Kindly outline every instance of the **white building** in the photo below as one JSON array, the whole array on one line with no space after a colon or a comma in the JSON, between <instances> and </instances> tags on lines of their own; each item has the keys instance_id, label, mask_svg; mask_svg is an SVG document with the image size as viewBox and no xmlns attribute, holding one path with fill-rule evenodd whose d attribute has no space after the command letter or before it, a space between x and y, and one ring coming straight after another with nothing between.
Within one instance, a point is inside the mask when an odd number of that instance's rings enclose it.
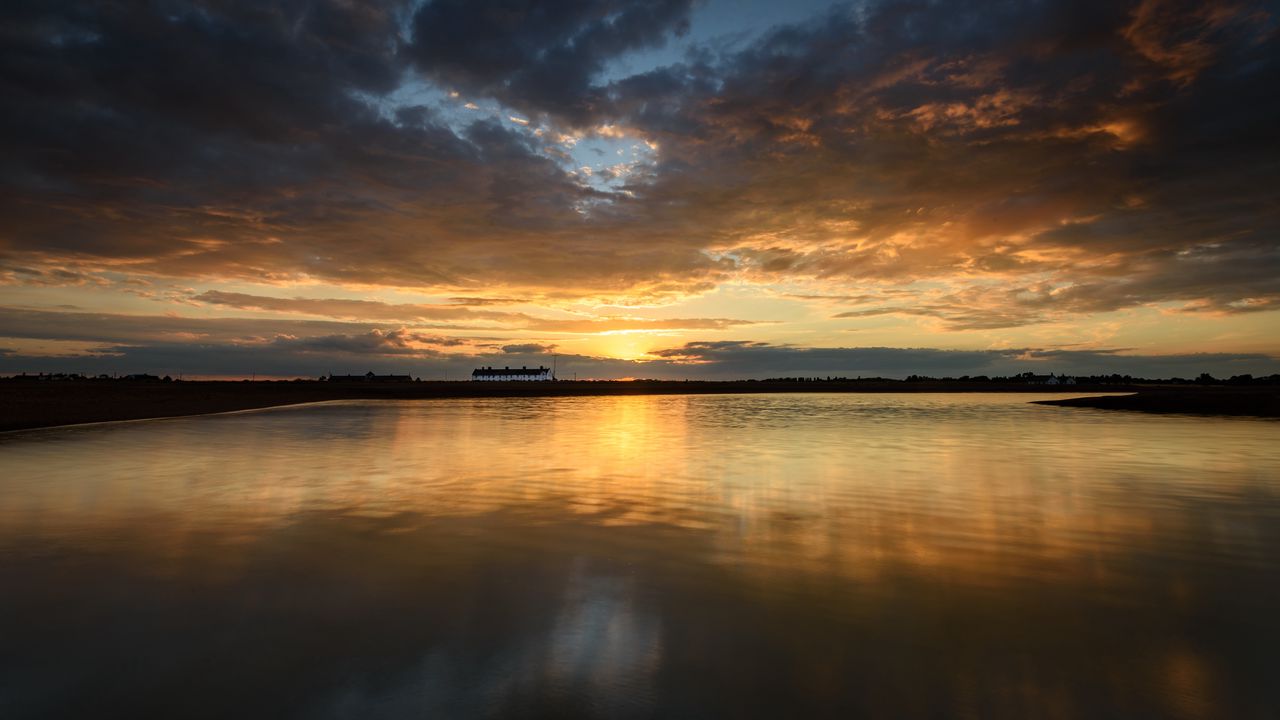
<instances>
[{"instance_id":1,"label":"white building","mask_svg":"<svg viewBox=\"0 0 1280 720\"><path fill-rule=\"evenodd\" d=\"M501 369L489 367L475 369L472 374L472 381L547 381L554 380L551 369L543 367L529 368L523 367L516 369L505 367Z\"/></svg>"},{"instance_id":2,"label":"white building","mask_svg":"<svg viewBox=\"0 0 1280 720\"><path fill-rule=\"evenodd\" d=\"M1053 385L1073 385L1077 383L1074 377L1064 376L1056 376L1051 374L1046 378L1040 381L1042 384Z\"/></svg>"}]
</instances>

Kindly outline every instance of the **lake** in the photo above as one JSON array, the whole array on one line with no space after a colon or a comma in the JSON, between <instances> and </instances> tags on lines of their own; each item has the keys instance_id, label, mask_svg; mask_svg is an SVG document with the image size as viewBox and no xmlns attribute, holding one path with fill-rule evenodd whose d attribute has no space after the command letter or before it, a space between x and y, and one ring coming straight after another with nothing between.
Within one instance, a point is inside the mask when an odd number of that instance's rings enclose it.
<instances>
[{"instance_id":1,"label":"lake","mask_svg":"<svg viewBox=\"0 0 1280 720\"><path fill-rule=\"evenodd\" d=\"M1275 718L1280 710L1280 424L1272 420L1159 416L1030 405L1022 394L804 394L336 402L235 414L33 431L0 436L0 718L94 717L447 718L493 717L850 718Z\"/></svg>"}]
</instances>

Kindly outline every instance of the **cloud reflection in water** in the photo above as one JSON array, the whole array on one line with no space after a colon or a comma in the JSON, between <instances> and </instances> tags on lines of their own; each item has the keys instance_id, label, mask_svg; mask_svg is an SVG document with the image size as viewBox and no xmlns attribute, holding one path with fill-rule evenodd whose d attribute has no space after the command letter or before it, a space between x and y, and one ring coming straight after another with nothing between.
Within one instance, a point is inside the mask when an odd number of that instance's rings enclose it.
<instances>
[{"instance_id":1,"label":"cloud reflection in water","mask_svg":"<svg viewBox=\"0 0 1280 720\"><path fill-rule=\"evenodd\" d=\"M86 714L298 717L981 716L1257 717L1280 705L1267 648L1280 638L1273 610L1280 596L1274 423L1079 412L1025 405L1019 396L659 397L331 404L250 414L10 435L0 445L0 632L0 706L7 718Z\"/></svg>"}]
</instances>

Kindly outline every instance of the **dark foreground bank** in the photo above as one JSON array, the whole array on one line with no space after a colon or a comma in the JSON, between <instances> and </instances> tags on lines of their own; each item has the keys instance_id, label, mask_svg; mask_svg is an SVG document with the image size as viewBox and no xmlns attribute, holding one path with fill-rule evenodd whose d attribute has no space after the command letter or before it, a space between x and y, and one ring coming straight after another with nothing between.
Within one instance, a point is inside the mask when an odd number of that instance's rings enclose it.
<instances>
[{"instance_id":1,"label":"dark foreground bank","mask_svg":"<svg viewBox=\"0 0 1280 720\"><path fill-rule=\"evenodd\" d=\"M420 399L461 398L812 392L1063 392L1111 392L1135 390L1128 386L1078 386L1067 389L1021 384L946 382L899 382L881 380L860 382L739 381L716 382L650 381L608 382L423 382L401 383L253 382L136 382L120 381L0 382L0 431L111 421L159 418L264 408L292 404L349 399Z\"/></svg>"},{"instance_id":2,"label":"dark foreground bank","mask_svg":"<svg viewBox=\"0 0 1280 720\"><path fill-rule=\"evenodd\" d=\"M1190 390L1147 390L1129 395L1116 395L1031 401L1038 404L1058 406L1146 412L1151 413L1280 417L1280 395L1275 388L1206 388Z\"/></svg>"}]
</instances>

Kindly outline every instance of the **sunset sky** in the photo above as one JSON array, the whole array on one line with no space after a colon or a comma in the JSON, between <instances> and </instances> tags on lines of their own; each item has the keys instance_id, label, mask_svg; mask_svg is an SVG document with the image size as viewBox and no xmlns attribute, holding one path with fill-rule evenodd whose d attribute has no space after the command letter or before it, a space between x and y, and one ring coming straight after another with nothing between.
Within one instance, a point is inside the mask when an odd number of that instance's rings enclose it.
<instances>
[{"instance_id":1,"label":"sunset sky","mask_svg":"<svg viewBox=\"0 0 1280 720\"><path fill-rule=\"evenodd\" d=\"M887 0L840 4L754 0L540 0L96 2L8 0L0 11L0 372L142 372L200 377L291 377L372 370L458 380L480 365L558 364L561 377L722 377L1115 372L1159 377L1280 373L1280 8L1276 2Z\"/></svg>"}]
</instances>

